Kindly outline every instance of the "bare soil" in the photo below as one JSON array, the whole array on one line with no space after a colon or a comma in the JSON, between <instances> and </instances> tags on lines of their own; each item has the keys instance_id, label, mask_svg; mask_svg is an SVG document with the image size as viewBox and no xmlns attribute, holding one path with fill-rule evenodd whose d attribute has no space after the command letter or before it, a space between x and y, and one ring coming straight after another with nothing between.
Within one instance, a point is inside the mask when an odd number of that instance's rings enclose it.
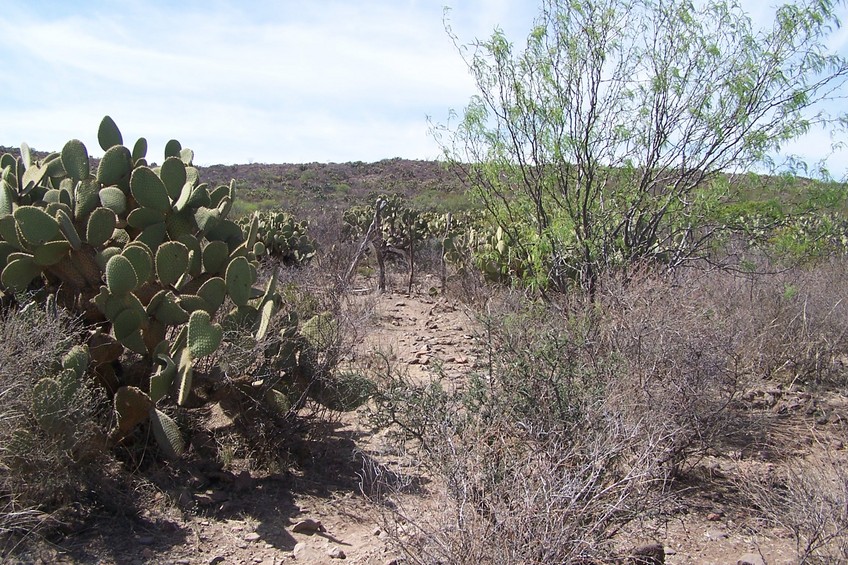
<instances>
[{"instance_id":1,"label":"bare soil","mask_svg":"<svg viewBox=\"0 0 848 565\"><path fill-rule=\"evenodd\" d=\"M147 501L141 516L116 517L113 509L70 528L67 537L52 544L42 540L20 563L77 563L276 564L291 562L381 564L400 563L403 556L393 542L397 530L386 520L387 511L362 494L363 475L374 472L393 473L415 486L404 501L405 508L419 508L422 514L434 509L441 494L439 485L419 472L408 454L392 451L382 432L371 430L361 411L345 414L310 436L298 454L297 473L286 468L278 473L239 471L239 463L187 471L190 481L179 490L138 492ZM848 461L848 397L834 393L809 394L764 384L749 391L740 407L740 427L726 450L701 460L669 494L675 508L666 518L636 524L618 540L622 550L653 542L665 546L667 563L734 564L744 556L760 557L763 563L788 565L798 562L792 533L763 524L738 492L738 476L772 472L818 453ZM436 369L458 386L477 363L474 336L479 329L469 311L456 301L428 294L427 281L412 295L390 291L375 297L373 319L358 352L365 363L391 363L416 378L428 380Z\"/></svg>"}]
</instances>

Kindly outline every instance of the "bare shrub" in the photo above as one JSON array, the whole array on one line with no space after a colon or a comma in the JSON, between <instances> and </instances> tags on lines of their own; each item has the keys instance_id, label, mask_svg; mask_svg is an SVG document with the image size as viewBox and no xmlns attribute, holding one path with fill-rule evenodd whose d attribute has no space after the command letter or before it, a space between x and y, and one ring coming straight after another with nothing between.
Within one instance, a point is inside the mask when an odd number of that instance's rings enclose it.
<instances>
[{"instance_id":1,"label":"bare shrub","mask_svg":"<svg viewBox=\"0 0 848 565\"><path fill-rule=\"evenodd\" d=\"M848 262L843 258L834 258L806 269L796 268L769 275L753 277L748 283L753 330L751 350L757 352L759 357L753 360L758 374L791 382L814 385L832 385L841 386L847 383L845 365L848 352L848 301L846 296L844 282L848 272Z\"/></svg>"},{"instance_id":2,"label":"bare shrub","mask_svg":"<svg viewBox=\"0 0 848 565\"><path fill-rule=\"evenodd\" d=\"M845 460L840 460L829 454L809 457L792 466L785 467L780 471L761 476L742 475L737 482L738 488L748 499L753 507L758 508L768 521L791 532L794 538L800 563L848 563L848 471Z\"/></svg>"}]
</instances>

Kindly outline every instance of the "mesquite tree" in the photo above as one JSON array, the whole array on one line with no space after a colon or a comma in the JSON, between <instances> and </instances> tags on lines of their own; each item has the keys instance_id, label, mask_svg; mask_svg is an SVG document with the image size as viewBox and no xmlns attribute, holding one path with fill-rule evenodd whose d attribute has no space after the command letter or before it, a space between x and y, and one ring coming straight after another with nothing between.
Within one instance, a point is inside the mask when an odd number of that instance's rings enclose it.
<instances>
[{"instance_id":1,"label":"mesquite tree","mask_svg":"<svg viewBox=\"0 0 848 565\"><path fill-rule=\"evenodd\" d=\"M827 37L839 23L832 1L823 0L785 5L777 10L773 26L759 31L737 4L725 1L627 0L542 0L542 7L523 49L518 49L497 29L490 38L464 47L447 27L472 73L478 89L457 125L440 126L435 132L449 161L460 170L524 260L524 276L543 287L563 290L572 279L593 295L599 272L649 258L674 266L700 253L719 227L710 223L710 209L734 177L726 174L769 165L778 150L816 126L832 124L840 117L826 112L826 102L839 96L848 74L848 60L827 50Z\"/></svg>"}]
</instances>

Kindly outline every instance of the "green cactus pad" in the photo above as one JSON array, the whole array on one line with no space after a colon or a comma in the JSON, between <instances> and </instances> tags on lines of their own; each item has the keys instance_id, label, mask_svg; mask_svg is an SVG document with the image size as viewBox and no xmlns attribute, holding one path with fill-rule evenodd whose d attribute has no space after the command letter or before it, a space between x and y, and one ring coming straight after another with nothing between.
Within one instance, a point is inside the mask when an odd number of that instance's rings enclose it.
<instances>
[{"instance_id":1,"label":"green cactus pad","mask_svg":"<svg viewBox=\"0 0 848 565\"><path fill-rule=\"evenodd\" d=\"M207 239L222 241L226 243L231 254L244 240L244 236L241 228L236 223L229 220L220 220L207 234Z\"/></svg>"},{"instance_id":2,"label":"green cactus pad","mask_svg":"<svg viewBox=\"0 0 848 565\"><path fill-rule=\"evenodd\" d=\"M24 243L20 238L16 225L15 218L11 215L7 215L5 216L0 216L0 238L17 249L20 250L24 249Z\"/></svg>"},{"instance_id":3,"label":"green cactus pad","mask_svg":"<svg viewBox=\"0 0 848 565\"><path fill-rule=\"evenodd\" d=\"M71 207L63 203L48 203L44 209L47 214L55 218L57 212L61 210L70 216L73 213Z\"/></svg>"},{"instance_id":4,"label":"green cactus pad","mask_svg":"<svg viewBox=\"0 0 848 565\"><path fill-rule=\"evenodd\" d=\"M222 305L226 296L226 285L224 279L220 277L213 277L203 283L199 290L197 291L197 295L204 299L208 306L208 310L210 314L214 314Z\"/></svg>"},{"instance_id":5,"label":"green cactus pad","mask_svg":"<svg viewBox=\"0 0 848 565\"><path fill-rule=\"evenodd\" d=\"M90 357L89 350L87 345L76 345L69 350L63 357L61 361L61 365L63 369L72 369L77 379L82 379L90 361Z\"/></svg>"},{"instance_id":6,"label":"green cactus pad","mask_svg":"<svg viewBox=\"0 0 848 565\"><path fill-rule=\"evenodd\" d=\"M96 253L95 257L95 261L97 265L101 271L105 271L108 261L114 256L120 254L121 250L120 248L113 246L109 246Z\"/></svg>"},{"instance_id":7,"label":"green cactus pad","mask_svg":"<svg viewBox=\"0 0 848 565\"><path fill-rule=\"evenodd\" d=\"M138 286L151 280L153 276L153 258L147 246L139 242L134 242L124 248L121 254L129 260L138 278Z\"/></svg>"},{"instance_id":8,"label":"green cactus pad","mask_svg":"<svg viewBox=\"0 0 848 565\"><path fill-rule=\"evenodd\" d=\"M145 159L147 153L148 147L147 141L144 137L140 137L136 142L133 147L132 153L131 157L133 162L136 163L141 160Z\"/></svg>"},{"instance_id":9,"label":"green cactus pad","mask_svg":"<svg viewBox=\"0 0 848 565\"><path fill-rule=\"evenodd\" d=\"M123 438L139 424L147 420L149 416L149 412L153 407L153 403L149 396L137 387L125 386L117 390L114 397L114 409L117 415L117 427L109 434L113 441L118 441Z\"/></svg>"},{"instance_id":10,"label":"green cactus pad","mask_svg":"<svg viewBox=\"0 0 848 565\"><path fill-rule=\"evenodd\" d=\"M98 247L102 245L112 237L116 224L117 218L114 212L107 208L97 208L89 215L86 232L86 242L93 247Z\"/></svg>"},{"instance_id":11,"label":"green cactus pad","mask_svg":"<svg viewBox=\"0 0 848 565\"><path fill-rule=\"evenodd\" d=\"M206 272L216 274L224 274L229 261L229 250L227 244L222 241L212 241L203 249L202 256L203 266Z\"/></svg>"},{"instance_id":12,"label":"green cactus pad","mask_svg":"<svg viewBox=\"0 0 848 565\"><path fill-rule=\"evenodd\" d=\"M116 339L122 342L132 334L140 330L143 322L142 316L136 309L128 308L118 314L114 321L113 328Z\"/></svg>"},{"instance_id":13,"label":"green cactus pad","mask_svg":"<svg viewBox=\"0 0 848 565\"><path fill-rule=\"evenodd\" d=\"M258 340L264 339L270 326L270 323L276 310L275 302L271 299L263 301L259 309L259 323L254 337Z\"/></svg>"},{"instance_id":14,"label":"green cactus pad","mask_svg":"<svg viewBox=\"0 0 848 565\"><path fill-rule=\"evenodd\" d=\"M58 264L64 259L68 257L72 246L66 241L52 241L37 247L33 253L33 257L36 264L43 267L46 267Z\"/></svg>"},{"instance_id":15,"label":"green cactus pad","mask_svg":"<svg viewBox=\"0 0 848 565\"><path fill-rule=\"evenodd\" d=\"M82 247L82 241L69 215L63 210L56 211L55 217L60 226L61 231L67 241L73 249L78 250Z\"/></svg>"},{"instance_id":16,"label":"green cactus pad","mask_svg":"<svg viewBox=\"0 0 848 565\"><path fill-rule=\"evenodd\" d=\"M223 329L219 324L211 322L211 318L208 312L199 310L192 313L188 324L188 348L193 359L197 359L214 353L220 345L223 335Z\"/></svg>"},{"instance_id":17,"label":"green cactus pad","mask_svg":"<svg viewBox=\"0 0 848 565\"><path fill-rule=\"evenodd\" d=\"M165 222L165 216L162 212L148 208L143 208L139 207L131 211L127 217L127 224L134 228L143 230L145 228L151 225L163 223Z\"/></svg>"},{"instance_id":18,"label":"green cactus pad","mask_svg":"<svg viewBox=\"0 0 848 565\"><path fill-rule=\"evenodd\" d=\"M67 142L63 148L61 154L62 165L67 174L76 181L88 178L90 175L90 162L86 147L81 141L75 139Z\"/></svg>"},{"instance_id":19,"label":"green cactus pad","mask_svg":"<svg viewBox=\"0 0 848 565\"><path fill-rule=\"evenodd\" d=\"M5 288L16 292L23 292L32 281L41 274L41 269L35 262L31 256L21 256L24 254L13 254L9 257L18 256L14 259L11 259L5 267L0 275L0 281Z\"/></svg>"},{"instance_id":20,"label":"green cactus pad","mask_svg":"<svg viewBox=\"0 0 848 565\"><path fill-rule=\"evenodd\" d=\"M185 206L192 209L202 207L207 207L211 205L207 186L205 183L194 187Z\"/></svg>"},{"instance_id":21,"label":"green cactus pad","mask_svg":"<svg viewBox=\"0 0 848 565\"><path fill-rule=\"evenodd\" d=\"M119 217L124 214L127 208L127 201L125 193L121 189L116 186L108 186L101 189L98 194L101 205L105 208L110 210Z\"/></svg>"},{"instance_id":22,"label":"green cactus pad","mask_svg":"<svg viewBox=\"0 0 848 565\"><path fill-rule=\"evenodd\" d=\"M103 186L117 185L126 187L128 178L133 166L133 159L128 148L122 145L118 145L112 147L106 151L98 166L96 177L97 181Z\"/></svg>"},{"instance_id":23,"label":"green cactus pad","mask_svg":"<svg viewBox=\"0 0 848 565\"><path fill-rule=\"evenodd\" d=\"M214 228L218 221L219 217L219 213L217 209L200 206L194 211L194 217L197 227L202 231L207 232Z\"/></svg>"},{"instance_id":24,"label":"green cactus pad","mask_svg":"<svg viewBox=\"0 0 848 565\"><path fill-rule=\"evenodd\" d=\"M184 234L177 240L186 245L189 250L189 263L188 272L191 277L197 277L201 275L203 267L201 258L202 254L199 240L195 236L188 234Z\"/></svg>"},{"instance_id":25,"label":"green cactus pad","mask_svg":"<svg viewBox=\"0 0 848 565\"><path fill-rule=\"evenodd\" d=\"M101 121L98 131L98 141L101 148L105 151L116 145L119 146L123 144L123 139L120 131L117 125L111 117L107 115Z\"/></svg>"},{"instance_id":26,"label":"green cactus pad","mask_svg":"<svg viewBox=\"0 0 848 565\"><path fill-rule=\"evenodd\" d=\"M145 208L149 208L164 213L170 211L171 207L171 202L165 185L159 177L149 167L138 167L133 170L130 181L130 187L133 195L139 205Z\"/></svg>"},{"instance_id":27,"label":"green cactus pad","mask_svg":"<svg viewBox=\"0 0 848 565\"><path fill-rule=\"evenodd\" d=\"M105 268L106 276L106 284L110 293L120 296L129 293L139 285L139 279L130 259L122 255L114 255L108 261Z\"/></svg>"},{"instance_id":28,"label":"green cactus pad","mask_svg":"<svg viewBox=\"0 0 848 565\"><path fill-rule=\"evenodd\" d=\"M181 308L187 312L191 313L195 311L205 311L211 313L212 311L211 306L206 301L206 300L199 296L194 294L184 294L186 293L180 295L178 302Z\"/></svg>"},{"instance_id":29,"label":"green cactus pad","mask_svg":"<svg viewBox=\"0 0 848 565\"><path fill-rule=\"evenodd\" d=\"M149 413L151 428L160 450L165 457L169 459L175 459L181 456L185 450L185 443L183 439L178 425L173 419L157 409L152 409Z\"/></svg>"},{"instance_id":30,"label":"green cactus pad","mask_svg":"<svg viewBox=\"0 0 848 565\"><path fill-rule=\"evenodd\" d=\"M238 306L246 306L251 296L251 287L253 280L249 262L243 257L237 257L229 262L226 270L225 279L228 293L233 301Z\"/></svg>"},{"instance_id":31,"label":"green cactus pad","mask_svg":"<svg viewBox=\"0 0 848 565\"><path fill-rule=\"evenodd\" d=\"M171 285L177 282L187 271L189 258L189 252L187 247L179 242L171 241L161 244L156 252L155 263L157 277L161 283L165 286Z\"/></svg>"},{"instance_id":32,"label":"green cactus pad","mask_svg":"<svg viewBox=\"0 0 848 565\"><path fill-rule=\"evenodd\" d=\"M182 324L188 321L189 315L179 304L178 299L172 291L161 291L161 298L158 293L151 301L151 303L148 307L148 314L154 317L161 322L167 325L173 325ZM156 304L155 308L151 308L155 298Z\"/></svg>"},{"instance_id":33,"label":"green cactus pad","mask_svg":"<svg viewBox=\"0 0 848 565\"><path fill-rule=\"evenodd\" d=\"M177 367L174 361L168 355L156 355L156 361L162 365L150 378L150 383L149 387L151 400L155 403L166 396L172 385L177 373Z\"/></svg>"},{"instance_id":34,"label":"green cactus pad","mask_svg":"<svg viewBox=\"0 0 848 565\"><path fill-rule=\"evenodd\" d=\"M265 245L262 241L258 241L254 244L252 252L254 257L258 259L262 257L266 254L266 249Z\"/></svg>"},{"instance_id":35,"label":"green cactus pad","mask_svg":"<svg viewBox=\"0 0 848 565\"><path fill-rule=\"evenodd\" d=\"M14 207L13 205L16 197L16 193L12 186L3 179L0 183L0 216L5 215L12 214Z\"/></svg>"},{"instance_id":36,"label":"green cactus pad","mask_svg":"<svg viewBox=\"0 0 848 565\"><path fill-rule=\"evenodd\" d=\"M110 241L116 245L122 247L126 245L130 242L130 238L129 234L125 229L117 227L113 232Z\"/></svg>"},{"instance_id":37,"label":"green cactus pad","mask_svg":"<svg viewBox=\"0 0 848 565\"><path fill-rule=\"evenodd\" d=\"M179 141L175 139L170 139L166 144L164 150L164 155L165 159L171 157L175 157L179 158L182 147Z\"/></svg>"},{"instance_id":38,"label":"green cactus pad","mask_svg":"<svg viewBox=\"0 0 848 565\"><path fill-rule=\"evenodd\" d=\"M187 209L186 211L170 214L167 218L167 232L171 239L177 241L187 235L191 235L195 229L190 213Z\"/></svg>"},{"instance_id":39,"label":"green cactus pad","mask_svg":"<svg viewBox=\"0 0 848 565\"><path fill-rule=\"evenodd\" d=\"M184 163L177 157L169 157L163 163L160 170L160 176L166 187L170 199L174 201L178 200L186 182L186 168Z\"/></svg>"},{"instance_id":40,"label":"green cactus pad","mask_svg":"<svg viewBox=\"0 0 848 565\"><path fill-rule=\"evenodd\" d=\"M75 220L80 220L89 214L100 205L99 195L100 185L98 181L94 179L87 179L77 183L74 189L74 202L73 211Z\"/></svg>"},{"instance_id":41,"label":"green cactus pad","mask_svg":"<svg viewBox=\"0 0 848 565\"><path fill-rule=\"evenodd\" d=\"M184 406L187 402L190 395L193 378L193 371L191 354L187 347L182 350L178 366L177 383L177 401L179 405Z\"/></svg>"},{"instance_id":42,"label":"green cactus pad","mask_svg":"<svg viewBox=\"0 0 848 565\"><path fill-rule=\"evenodd\" d=\"M229 195L229 188L225 185L219 185L214 189L209 192L210 202L212 207L218 207L222 200Z\"/></svg>"},{"instance_id":43,"label":"green cactus pad","mask_svg":"<svg viewBox=\"0 0 848 565\"><path fill-rule=\"evenodd\" d=\"M157 224L153 224L148 226L137 236L136 240L143 243L152 249L156 249L165 241L167 233L167 228L165 223L161 223Z\"/></svg>"},{"instance_id":44,"label":"green cactus pad","mask_svg":"<svg viewBox=\"0 0 848 565\"><path fill-rule=\"evenodd\" d=\"M28 245L33 246L38 246L58 238L60 234L59 224L55 219L42 209L34 206L21 206L14 211L13 216L15 220L20 234Z\"/></svg>"}]
</instances>

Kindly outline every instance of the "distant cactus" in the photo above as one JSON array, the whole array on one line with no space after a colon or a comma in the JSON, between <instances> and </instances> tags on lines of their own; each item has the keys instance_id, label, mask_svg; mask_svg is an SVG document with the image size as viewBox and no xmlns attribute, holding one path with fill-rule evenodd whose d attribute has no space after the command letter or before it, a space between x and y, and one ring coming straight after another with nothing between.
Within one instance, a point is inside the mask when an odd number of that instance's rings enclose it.
<instances>
[{"instance_id":1,"label":"distant cactus","mask_svg":"<svg viewBox=\"0 0 848 565\"><path fill-rule=\"evenodd\" d=\"M248 219L242 219L239 223L243 229L247 230L252 223L256 223L256 243L253 248L254 254L258 259L265 255L279 260L284 266L303 266L309 263L316 253L317 247L315 240L308 236L308 224L304 221L298 222L290 214L280 211L269 211L261 213L256 213Z\"/></svg>"}]
</instances>

